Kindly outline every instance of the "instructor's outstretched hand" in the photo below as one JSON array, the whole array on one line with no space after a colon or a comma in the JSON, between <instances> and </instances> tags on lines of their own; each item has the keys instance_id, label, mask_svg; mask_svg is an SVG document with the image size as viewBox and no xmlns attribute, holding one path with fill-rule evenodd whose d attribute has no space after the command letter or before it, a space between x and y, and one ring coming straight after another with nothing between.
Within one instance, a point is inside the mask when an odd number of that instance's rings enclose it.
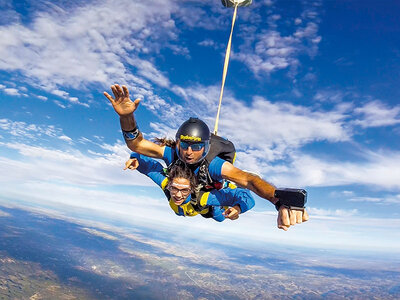
<instances>
[{"instance_id":1,"label":"instructor's outstretched hand","mask_svg":"<svg viewBox=\"0 0 400 300\"><path fill-rule=\"evenodd\" d=\"M122 88L117 84L111 86L111 89L113 93L115 98L114 98L109 94L106 92L103 93L106 98L110 101L114 109L120 117L128 116L132 114L137 108L139 106L140 100L141 99L137 99L133 101L129 98L129 93L128 88L124 85L122 85Z\"/></svg>"}]
</instances>

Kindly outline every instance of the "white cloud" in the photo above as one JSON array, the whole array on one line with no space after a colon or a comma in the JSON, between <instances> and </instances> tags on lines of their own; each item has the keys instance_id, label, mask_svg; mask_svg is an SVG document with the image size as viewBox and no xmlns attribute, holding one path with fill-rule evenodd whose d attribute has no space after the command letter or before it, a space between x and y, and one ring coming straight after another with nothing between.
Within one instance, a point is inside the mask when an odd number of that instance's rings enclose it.
<instances>
[{"instance_id":1,"label":"white cloud","mask_svg":"<svg viewBox=\"0 0 400 300\"><path fill-rule=\"evenodd\" d=\"M4 91L6 94L14 96L19 96L20 94L18 89L12 88L5 88Z\"/></svg>"},{"instance_id":2,"label":"white cloud","mask_svg":"<svg viewBox=\"0 0 400 300\"><path fill-rule=\"evenodd\" d=\"M344 209L323 209L311 207L307 209L309 214L313 216L324 217L324 218L337 217L343 217L343 218L355 216L359 215L359 213L357 209L348 210Z\"/></svg>"},{"instance_id":3,"label":"white cloud","mask_svg":"<svg viewBox=\"0 0 400 300\"><path fill-rule=\"evenodd\" d=\"M199 217L177 217L169 207L163 195L150 197L134 195L135 187L131 192L125 193L78 186L68 186L46 182L36 183L26 182L19 189L12 185L6 187L4 191L8 196L0 198L0 203L9 203L32 206L49 210L56 214L70 218L83 208L86 216L96 216L116 218L128 225L145 227L149 230L167 231L178 228L186 228L181 234L195 235L208 242L215 242L219 244L230 244L234 241L245 241L247 245L251 244L276 243L282 245L315 247L316 248L351 249L390 251L400 246L399 241L400 223L398 219L389 219L369 218L358 215L356 210L326 210L315 208L309 209L313 213L307 223L294 225L287 233L276 228L276 211L260 212L250 211L240 216L239 220L233 221L227 220L221 223ZM391 230L387 231L387 224L390 224Z\"/></svg>"},{"instance_id":4,"label":"white cloud","mask_svg":"<svg viewBox=\"0 0 400 300\"><path fill-rule=\"evenodd\" d=\"M56 89L57 90L52 90L51 93L64 99L73 104L78 104L87 107L89 107L90 106L86 103L81 103L77 97L71 97L68 92L62 90ZM59 105L63 108L65 108L67 107L63 105Z\"/></svg>"},{"instance_id":5,"label":"white cloud","mask_svg":"<svg viewBox=\"0 0 400 300\"><path fill-rule=\"evenodd\" d=\"M218 85L208 86L204 86L197 84L184 88L176 86L173 86L172 90L178 95L187 101L187 106L191 107L190 111L194 114L203 115L203 116L208 115L207 117L217 109L218 101L221 87ZM230 93L227 89L224 95L229 95ZM225 99L224 101L229 101L229 99L227 100Z\"/></svg>"},{"instance_id":6,"label":"white cloud","mask_svg":"<svg viewBox=\"0 0 400 300\"><path fill-rule=\"evenodd\" d=\"M400 123L400 106L396 106L392 108L387 107L383 102L376 100L368 103L361 107L355 108L354 113L360 116L360 119L355 120L354 124L358 125L364 128L373 127L378 127L395 125Z\"/></svg>"},{"instance_id":7,"label":"white cloud","mask_svg":"<svg viewBox=\"0 0 400 300\"><path fill-rule=\"evenodd\" d=\"M221 24L223 24L224 14L227 10L221 4L210 2L201 1L201 7L194 1L178 1L179 5L179 9L175 13L179 23L182 22L186 26L194 28L201 28L209 30L214 30L220 28Z\"/></svg>"},{"instance_id":8,"label":"white cloud","mask_svg":"<svg viewBox=\"0 0 400 300\"><path fill-rule=\"evenodd\" d=\"M14 87L9 87L5 85L1 84L0 85L0 90L3 90L4 93L11 96L28 96L23 92L26 92L26 88L24 87L20 87L19 89ZM22 94L21 92L22 90Z\"/></svg>"},{"instance_id":9,"label":"white cloud","mask_svg":"<svg viewBox=\"0 0 400 300\"><path fill-rule=\"evenodd\" d=\"M18 22L5 26L0 26L0 33L3 37L0 42L0 69L10 71L20 71L25 77L27 83L55 94L60 86L78 89L89 83L97 82L105 84L116 81L123 82L130 79L130 72L125 66L126 58L136 58L141 53L158 53L162 47L173 45L176 38L176 29L171 14L180 9L174 2L154 0L144 3L121 0L119 1L110 1L94 2L67 10L58 9L47 12L38 12L32 22L26 25ZM158 75L151 79L164 87L168 82L164 76L149 63L143 62L138 66L140 74L146 78ZM81 104L75 97L71 97L62 92L57 95L76 104ZM138 82L131 80L131 86L136 86Z\"/></svg>"},{"instance_id":10,"label":"white cloud","mask_svg":"<svg viewBox=\"0 0 400 300\"><path fill-rule=\"evenodd\" d=\"M2 203L6 198L13 203L28 203L35 206L53 209L64 215L69 216L77 209L83 209L89 214L110 215L133 225L137 224L160 230L179 227L183 227L192 233L213 232L205 239L223 241L240 236L246 241L271 242L293 245L308 245L312 247L330 247L342 249L356 247L374 249L378 243L381 250L393 245L392 239L388 239L383 223L390 222L392 229L398 228L400 224L396 220L364 218L355 210L309 208L311 219L306 224L297 225L288 232L282 232L276 228L276 214L273 210L263 213L251 211L241 216L238 221L232 222L228 220L221 224L200 217L190 218L177 217L169 208L161 192L154 197L138 196L138 187L133 185L153 185L150 180L136 172L122 172L121 163L126 157L125 145L103 145L103 148L112 153L91 153L85 155L76 151L70 152L14 144L6 146L18 151L22 156L29 159L1 159L2 171L0 178ZM115 192L115 185L130 185L129 192ZM159 220L163 220L163 227L159 226ZM371 238L371 228L375 233ZM350 235L349 228L354 228ZM362 238L367 235L369 239Z\"/></svg>"},{"instance_id":11,"label":"white cloud","mask_svg":"<svg viewBox=\"0 0 400 300\"><path fill-rule=\"evenodd\" d=\"M353 94L334 91L323 91L318 94L318 100L338 103L330 110L314 109L309 107L282 102L271 102L264 98L258 96L249 104L236 100L227 89L225 93L219 127L219 134L233 141L237 150L237 159L235 164L240 168L263 174L265 178L280 186L330 186L358 184L383 189L400 189L400 164L400 154L395 151L382 150L376 153L370 150L362 150L362 145L358 151L358 159L353 161L333 159L334 155L329 153L313 156L301 152L301 146L315 142L346 143L353 148L353 135L356 131L353 125L359 125L360 119L355 122L352 113L372 115L381 115L379 123L370 121L369 125L380 126L397 123L398 108L388 109L381 103L373 102L357 109L352 103L342 102L343 98ZM197 115L213 128L216 109L216 102L212 99L217 99L219 95L219 86L197 86L184 89L179 87L174 90L187 101ZM173 128L168 131L173 138Z\"/></svg>"},{"instance_id":12,"label":"white cloud","mask_svg":"<svg viewBox=\"0 0 400 300\"><path fill-rule=\"evenodd\" d=\"M44 96L39 95L37 96L36 97L41 100L46 101L48 100L48 98Z\"/></svg>"},{"instance_id":13,"label":"white cloud","mask_svg":"<svg viewBox=\"0 0 400 300\"><path fill-rule=\"evenodd\" d=\"M396 194L398 195L386 195L382 197L354 197L349 199L349 201L356 202L361 202L365 203L366 202L375 203L394 204L400 204L400 194Z\"/></svg>"},{"instance_id":14,"label":"white cloud","mask_svg":"<svg viewBox=\"0 0 400 300\"><path fill-rule=\"evenodd\" d=\"M288 168L288 172L280 172L270 176L274 182L278 182L283 185L308 186L325 186L354 185L354 184L388 190L400 191L400 152L388 151L381 151L380 153L366 152L360 155L360 161L350 161L322 159L303 154L303 155L294 156L291 164Z\"/></svg>"},{"instance_id":15,"label":"white cloud","mask_svg":"<svg viewBox=\"0 0 400 300\"><path fill-rule=\"evenodd\" d=\"M61 135L63 136L59 136L59 139L67 142L72 142L72 139L69 137L65 135Z\"/></svg>"},{"instance_id":16,"label":"white cloud","mask_svg":"<svg viewBox=\"0 0 400 300\"><path fill-rule=\"evenodd\" d=\"M140 190L139 186L154 186L150 179L136 172L122 171L123 163L129 154L124 144L97 144L102 151L83 153L75 149L57 149L14 143L1 143L0 148L13 150L14 158L0 157L1 170L0 177L2 202L23 203L53 209L65 215L76 209L83 209L88 212L103 215L112 215L133 225L138 224L160 229L159 220L163 220L163 229L183 227L192 233L213 232L205 238L211 240L231 239L241 235L246 241L271 242L293 245L305 245L346 249L355 247L374 249L388 249L393 246L393 233L386 233L386 222L390 222L392 228L400 228L400 223L396 220L363 218L357 210L309 208L311 219L306 224L297 225L288 232L284 232L276 228L276 212L272 210L267 212L250 211L243 215L236 222L227 221L220 224L200 217L190 218L177 217L169 208L161 192L152 194L157 196L138 196ZM389 156L399 162L400 154L396 156L382 153L380 157L370 157L370 165L358 169L359 174L353 174L358 165L337 165L321 164L321 161L310 161L303 174L299 171L306 161L299 158L293 166L289 166L283 178L295 181L297 185L310 182L307 172L318 167L321 173L327 172L324 184L329 184L339 178L358 179L361 174L368 185L375 179L369 177L381 167L382 175L395 165L393 161L381 162ZM53 132L58 132L57 128L51 126L47 128L32 124L24 124L34 137L34 128L41 128L37 134L47 132L49 136L56 138ZM18 127L18 123L1 120L2 128ZM129 192L115 191L116 186L130 186ZM399 175L391 173L394 178L392 182L398 184ZM365 238L374 230L374 238ZM97 143L85 138L86 142ZM353 228L353 232L349 233L349 227Z\"/></svg>"},{"instance_id":17,"label":"white cloud","mask_svg":"<svg viewBox=\"0 0 400 300\"><path fill-rule=\"evenodd\" d=\"M136 172L123 171L124 163L129 156L129 152L124 144L114 145L119 151L97 153L90 151L86 154L76 150L61 150L15 143L0 143L0 148L14 150L14 154L19 154L18 159L0 158L0 162L2 166L2 171L0 175L0 180L3 186L16 182L42 182L49 181L49 177L53 181L59 181L65 184L71 184L88 186L101 185L152 185L152 182L146 177L141 175Z\"/></svg>"},{"instance_id":18,"label":"white cloud","mask_svg":"<svg viewBox=\"0 0 400 300\"><path fill-rule=\"evenodd\" d=\"M68 107L59 101L57 100L52 101L58 106L64 109Z\"/></svg>"},{"instance_id":19,"label":"white cloud","mask_svg":"<svg viewBox=\"0 0 400 300\"><path fill-rule=\"evenodd\" d=\"M0 129L4 130L9 134L16 137L24 138L28 138L35 141L44 136L53 137L64 135L61 129L57 128L52 125L44 125L28 124L24 122L12 121L8 119L0 119Z\"/></svg>"},{"instance_id":20,"label":"white cloud","mask_svg":"<svg viewBox=\"0 0 400 300\"><path fill-rule=\"evenodd\" d=\"M249 104L236 100L228 89L224 96L221 116L219 124L219 134L235 142L237 153L236 165L240 168L263 174L264 178L280 186L330 186L360 184L386 190L391 188L400 189L400 176L396 170L400 168L398 164L400 157L398 153L384 150L377 154L369 150L362 150L361 144L357 161L339 160L333 159L334 155L329 153L313 156L302 152L301 148L305 145L321 141L334 144L340 142L353 147L353 136L356 132L353 112L364 113L371 111L364 108L370 105L355 110L351 102L342 102L344 97L355 96L351 93L336 91L322 91L316 96L319 101L330 101L336 105L330 110L316 109L309 107L282 102L271 102L264 98L258 96ZM192 108L190 116L199 116L213 129L216 109L216 100L219 96L220 86L202 86L198 85L186 88L174 86L173 90L188 102L188 106ZM155 135L173 137L177 127L185 118L181 118L179 113L175 127L172 123L167 126L161 123L152 128L156 131ZM385 114L394 124L394 116L397 112L397 108L390 110L381 108L376 114Z\"/></svg>"},{"instance_id":21,"label":"white cloud","mask_svg":"<svg viewBox=\"0 0 400 300\"><path fill-rule=\"evenodd\" d=\"M62 98L66 98L70 95L69 94L68 92L56 89L57 90L53 90L52 93L53 94Z\"/></svg>"},{"instance_id":22,"label":"white cloud","mask_svg":"<svg viewBox=\"0 0 400 300\"><path fill-rule=\"evenodd\" d=\"M149 179L134 172L123 172L123 166L130 153L126 146L121 143L110 145L91 140L91 144L98 148L100 152L89 151L85 153L70 147L76 143L72 138L65 135L61 129L51 125L28 124L23 122L15 122L5 119L0 119L0 129L13 138L6 141L0 142L0 150L12 150L18 158L1 157L2 171L0 175L0 182L5 185L14 181L19 182L26 180L40 182L49 180L50 173L52 180L59 180L66 183L88 185L116 184L131 185L133 180L134 184L143 185L151 185L152 183ZM42 145L46 143L53 146ZM62 141L67 143L58 142Z\"/></svg>"},{"instance_id":23,"label":"white cloud","mask_svg":"<svg viewBox=\"0 0 400 300\"><path fill-rule=\"evenodd\" d=\"M232 59L238 60L246 64L253 72L257 77L262 78L260 74L269 74L282 69L289 69L289 74L294 75L300 64L299 56L305 54L314 57L318 50L318 45L322 38L318 34L319 24L317 9L317 6L306 6L301 14L301 18L297 17L295 20L296 29L290 33L293 29L290 27L283 30L283 26L289 25L278 21L281 19L280 15L274 14L270 15L267 20L269 30L256 31L251 34L242 34L244 41L239 48L241 51L233 53ZM282 31L290 31L283 36ZM254 23L260 21L252 21Z\"/></svg>"},{"instance_id":24,"label":"white cloud","mask_svg":"<svg viewBox=\"0 0 400 300\"><path fill-rule=\"evenodd\" d=\"M202 41L197 44L204 47L210 47L214 49L219 49L223 48L222 45L217 44L214 40L208 39L206 39Z\"/></svg>"},{"instance_id":25,"label":"white cloud","mask_svg":"<svg viewBox=\"0 0 400 300\"><path fill-rule=\"evenodd\" d=\"M264 160L262 156L268 156L269 161L281 159L291 151L311 142L320 141L338 142L351 140L351 133L346 129L345 122L346 116L341 110L324 111L312 110L311 108L280 102L273 103L261 97L255 97L250 106L247 106L242 102L237 101L233 99L224 99L230 104L223 108L220 124L220 130L222 135L234 141L238 148L248 152L253 151L260 151L258 158Z\"/></svg>"},{"instance_id":26,"label":"white cloud","mask_svg":"<svg viewBox=\"0 0 400 300\"><path fill-rule=\"evenodd\" d=\"M328 102L339 103L343 102L343 99L349 94L342 92L344 91L336 90L320 90L319 92L318 90L314 97L314 100L324 102Z\"/></svg>"},{"instance_id":27,"label":"white cloud","mask_svg":"<svg viewBox=\"0 0 400 300\"><path fill-rule=\"evenodd\" d=\"M139 59L130 59L128 58L127 60L131 65L136 67L138 70L138 74L155 83L162 87L167 88L170 84L169 79L164 75L150 62L145 60Z\"/></svg>"},{"instance_id":28,"label":"white cloud","mask_svg":"<svg viewBox=\"0 0 400 300\"><path fill-rule=\"evenodd\" d=\"M300 45L298 39L291 36L284 37L277 31L267 31L256 36L254 43L253 49L244 48L238 53L234 53L232 58L243 62L257 75L264 72L268 74L281 69L285 69L291 66L296 67L299 63L297 56L300 51L299 47Z\"/></svg>"}]
</instances>

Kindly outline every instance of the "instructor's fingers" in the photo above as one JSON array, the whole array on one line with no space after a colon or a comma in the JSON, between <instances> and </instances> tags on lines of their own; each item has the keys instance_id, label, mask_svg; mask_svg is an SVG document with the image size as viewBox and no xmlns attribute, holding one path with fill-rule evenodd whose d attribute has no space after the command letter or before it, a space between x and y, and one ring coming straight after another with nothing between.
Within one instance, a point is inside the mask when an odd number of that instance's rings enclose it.
<instances>
[{"instance_id":1,"label":"instructor's fingers","mask_svg":"<svg viewBox=\"0 0 400 300\"><path fill-rule=\"evenodd\" d=\"M303 212L302 210L294 210L294 211L296 215L296 223L300 224L301 222L302 224Z\"/></svg>"},{"instance_id":2,"label":"instructor's fingers","mask_svg":"<svg viewBox=\"0 0 400 300\"><path fill-rule=\"evenodd\" d=\"M309 217L309 216L307 212L305 208L304 210L302 218L303 223L304 222L308 221Z\"/></svg>"},{"instance_id":3,"label":"instructor's fingers","mask_svg":"<svg viewBox=\"0 0 400 300\"><path fill-rule=\"evenodd\" d=\"M279 211L280 218L282 223L282 225L289 226L290 226L289 210L285 207L282 206Z\"/></svg>"},{"instance_id":4,"label":"instructor's fingers","mask_svg":"<svg viewBox=\"0 0 400 300\"><path fill-rule=\"evenodd\" d=\"M124 93L121 87L122 86L120 86L117 84L115 84L115 87L120 97L123 97L124 95Z\"/></svg>"},{"instance_id":5,"label":"instructor's fingers","mask_svg":"<svg viewBox=\"0 0 400 300\"><path fill-rule=\"evenodd\" d=\"M296 219L297 215L295 210L289 210L289 213L290 225L295 225L296 223Z\"/></svg>"},{"instance_id":6,"label":"instructor's fingers","mask_svg":"<svg viewBox=\"0 0 400 300\"><path fill-rule=\"evenodd\" d=\"M287 231L289 227L282 224L282 222L280 218L278 216L278 228L280 229L284 229L282 230Z\"/></svg>"},{"instance_id":7,"label":"instructor's fingers","mask_svg":"<svg viewBox=\"0 0 400 300\"><path fill-rule=\"evenodd\" d=\"M113 105L114 101L113 97L106 92L103 93L103 94Z\"/></svg>"},{"instance_id":8,"label":"instructor's fingers","mask_svg":"<svg viewBox=\"0 0 400 300\"><path fill-rule=\"evenodd\" d=\"M124 85L122 87L125 97L129 98L129 92L128 88Z\"/></svg>"},{"instance_id":9,"label":"instructor's fingers","mask_svg":"<svg viewBox=\"0 0 400 300\"><path fill-rule=\"evenodd\" d=\"M113 85L110 87L114 95L115 99L118 99L120 96L118 91L116 87L116 85Z\"/></svg>"},{"instance_id":10,"label":"instructor's fingers","mask_svg":"<svg viewBox=\"0 0 400 300\"><path fill-rule=\"evenodd\" d=\"M135 100L134 101L134 102L136 109L141 101L141 99L137 99Z\"/></svg>"},{"instance_id":11,"label":"instructor's fingers","mask_svg":"<svg viewBox=\"0 0 400 300\"><path fill-rule=\"evenodd\" d=\"M287 231L290 226L289 219L289 214L287 208L283 207L281 207L278 214L278 228L282 229L286 231Z\"/></svg>"}]
</instances>

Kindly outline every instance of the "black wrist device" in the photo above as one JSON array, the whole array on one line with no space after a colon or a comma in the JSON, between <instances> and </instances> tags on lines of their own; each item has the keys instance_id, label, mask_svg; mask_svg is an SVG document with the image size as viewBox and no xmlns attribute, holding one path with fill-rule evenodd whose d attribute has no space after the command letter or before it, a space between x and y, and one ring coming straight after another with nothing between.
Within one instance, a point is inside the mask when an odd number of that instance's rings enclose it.
<instances>
[{"instance_id":1,"label":"black wrist device","mask_svg":"<svg viewBox=\"0 0 400 300\"><path fill-rule=\"evenodd\" d=\"M304 210L306 202L307 202L307 192L303 189L283 188L285 189L276 189L275 192L274 197L279 199L275 204L276 209L279 211L279 209L282 205L290 209L300 210Z\"/></svg>"}]
</instances>

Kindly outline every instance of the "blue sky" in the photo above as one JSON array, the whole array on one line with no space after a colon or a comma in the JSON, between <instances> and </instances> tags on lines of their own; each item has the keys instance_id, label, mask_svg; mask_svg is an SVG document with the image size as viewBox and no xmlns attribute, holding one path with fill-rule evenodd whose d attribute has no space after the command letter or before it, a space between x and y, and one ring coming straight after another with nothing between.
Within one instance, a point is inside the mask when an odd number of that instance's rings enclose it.
<instances>
[{"instance_id":1,"label":"blue sky","mask_svg":"<svg viewBox=\"0 0 400 300\"><path fill-rule=\"evenodd\" d=\"M162 195L150 180L134 172L122 171L123 164L129 153L121 138L117 116L102 93L113 83L126 84L133 96L143 99L136 115L140 127L146 137L174 136L176 128L189 116L199 116L213 128L221 82L223 62L233 11L223 7L219 1L61 1L1 1L0 48L0 196L2 203L32 205L67 215L75 210L85 209L100 216L112 214L114 218L159 227L161 220L166 229L183 225L193 231L206 230L215 232L215 237L242 234L244 240L262 244L268 241L344 249L356 248L390 251L400 246L400 142L400 112L398 83L400 72L400 5L395 1L255 1L251 7L239 8L218 133L234 141L238 152L236 166L256 172L279 187L300 187L308 189L310 221L284 233L276 228L274 207L258 197L254 210L245 214L237 221L220 224L200 218L177 218L169 209Z\"/></svg>"}]
</instances>

